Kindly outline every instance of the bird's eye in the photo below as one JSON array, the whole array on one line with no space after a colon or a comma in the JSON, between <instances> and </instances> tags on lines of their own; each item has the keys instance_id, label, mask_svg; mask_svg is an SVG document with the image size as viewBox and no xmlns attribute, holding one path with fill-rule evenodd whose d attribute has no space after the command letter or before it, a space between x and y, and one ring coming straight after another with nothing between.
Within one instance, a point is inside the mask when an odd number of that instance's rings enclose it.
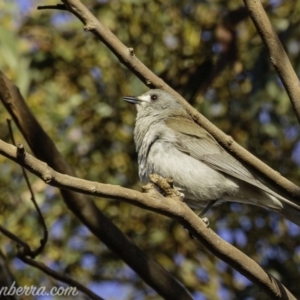
<instances>
[{"instance_id":1,"label":"bird's eye","mask_svg":"<svg viewBox=\"0 0 300 300\"><path fill-rule=\"evenodd\" d=\"M158 98L156 94L152 94L154 95L151 95L151 100L154 100L152 101L157 100L157 98Z\"/></svg>"}]
</instances>

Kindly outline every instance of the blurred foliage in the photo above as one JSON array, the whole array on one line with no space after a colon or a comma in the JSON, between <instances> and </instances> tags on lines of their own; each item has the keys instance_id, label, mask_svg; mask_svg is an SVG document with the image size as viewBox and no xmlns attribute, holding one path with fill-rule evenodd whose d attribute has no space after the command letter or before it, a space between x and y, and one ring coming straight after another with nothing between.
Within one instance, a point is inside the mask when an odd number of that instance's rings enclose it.
<instances>
[{"instance_id":1,"label":"blurred foliage","mask_svg":"<svg viewBox=\"0 0 300 300\"><path fill-rule=\"evenodd\" d=\"M85 0L84 4L129 47L133 47L138 58L171 85L213 122L251 152L294 182L299 178L300 151L299 128L287 95L270 62L265 49L241 2L236 0L196 1L107 1ZM54 4L58 1L0 1L0 67L20 88L29 106L68 162L72 165L78 176L86 179L140 189L134 143L132 134L136 109L121 100L123 95L138 95L147 90L145 86L111 54L109 50L91 34L83 31L81 22L67 12L49 10L37 11L36 5ZM198 243L190 238L187 232L177 223L165 217L113 200L95 199L100 209L142 249L175 275L194 295L196 299L266 299L265 295L243 277L209 253ZM35 177L30 175L32 185L50 231L50 239L44 253L38 258L49 266L76 278L105 297L112 287L118 287L117 291L122 291L123 299L161 299L140 278L93 236L65 207L57 189L47 186ZM223 204L208 212L211 227L222 237L243 251L280 280L298 299L300 295L298 286L300 266L299 228L278 216L262 209L238 204ZM1 224L34 246L38 245L41 229L18 165L0 156L0 172ZM300 72L300 44L297 37L300 33L300 4L296 1L264 1L265 8L289 55L296 72ZM12 242L1 235L1 248L19 285L51 286L60 284L14 258L15 250ZM0 138L10 142L6 123L7 112L0 106ZM14 125L15 138L19 142L26 142Z\"/></svg>"}]
</instances>

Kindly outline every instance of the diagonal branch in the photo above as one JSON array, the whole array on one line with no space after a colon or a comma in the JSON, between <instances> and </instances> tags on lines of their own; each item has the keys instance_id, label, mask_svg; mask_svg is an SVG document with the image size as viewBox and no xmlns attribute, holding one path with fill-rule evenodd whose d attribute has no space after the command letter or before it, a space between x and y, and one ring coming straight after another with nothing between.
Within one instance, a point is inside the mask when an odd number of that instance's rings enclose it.
<instances>
[{"instance_id":1,"label":"diagonal branch","mask_svg":"<svg viewBox=\"0 0 300 300\"><path fill-rule=\"evenodd\" d=\"M114 53L123 65L124 65L128 68L143 82L150 88L158 88L163 89L174 95L185 107L196 122L214 136L218 142L239 159L246 163L258 172L268 181L285 193L291 196L300 199L300 188L296 185L282 176L276 171L272 169L234 141L231 136L228 136L214 125L200 113L185 101L186 100L164 82L161 78L158 77L139 60L134 54L134 49L126 47L111 31L107 28L82 4L80 0L62 0L68 10L80 19L84 26L84 30L90 31Z\"/></svg>"},{"instance_id":2,"label":"diagonal branch","mask_svg":"<svg viewBox=\"0 0 300 300\"><path fill-rule=\"evenodd\" d=\"M300 122L300 85L298 77L294 70L288 57L280 41L278 36L274 30L266 13L260 1L256 0L244 0L245 5L249 12L253 22L257 30L269 53L270 59L282 82L286 90L294 109L299 122Z\"/></svg>"},{"instance_id":3,"label":"diagonal branch","mask_svg":"<svg viewBox=\"0 0 300 300\"><path fill-rule=\"evenodd\" d=\"M31 266L40 270L44 273L59 281L63 282L69 285L70 290L69 291L70 292L69 296L76 296L78 293L77 289L89 297L89 299L96 300L104 300L103 298L97 295L89 289L87 288L78 281L75 280L71 278L66 275L63 275L53 270L42 263L34 260L24 255L20 254L17 256L25 263ZM65 290L68 291L67 289Z\"/></svg>"},{"instance_id":4,"label":"diagonal branch","mask_svg":"<svg viewBox=\"0 0 300 300\"><path fill-rule=\"evenodd\" d=\"M295 299L293 295L275 278L266 272L254 261L232 245L223 240L210 229L205 224L185 203L176 198L172 198L164 197L158 193L145 194L119 186L88 181L56 172L45 163L28 154L23 157L17 157L17 148L0 140L0 154L16 162L40 178L48 184L67 190L71 190L79 193L112 199L117 199L160 214L176 219L186 228L209 250L215 255L233 267L250 280L258 285L273 299ZM173 299L182 299L177 297Z\"/></svg>"}]
</instances>

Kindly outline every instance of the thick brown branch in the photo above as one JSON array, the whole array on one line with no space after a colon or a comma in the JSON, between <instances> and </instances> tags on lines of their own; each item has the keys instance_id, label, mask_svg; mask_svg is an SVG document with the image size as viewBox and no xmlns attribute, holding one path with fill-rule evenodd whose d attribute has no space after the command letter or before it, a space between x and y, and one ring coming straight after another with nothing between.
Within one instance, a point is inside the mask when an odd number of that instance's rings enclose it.
<instances>
[{"instance_id":1,"label":"thick brown branch","mask_svg":"<svg viewBox=\"0 0 300 300\"><path fill-rule=\"evenodd\" d=\"M62 0L68 10L79 18L84 25L84 29L92 32L119 58L120 62L126 66L150 88L154 87L163 89L174 95L186 108L195 121L209 132L229 151L239 159L243 161L256 170L266 179L291 196L300 198L300 188L296 185L280 175L280 173L274 170L261 161L238 144L229 136L220 130L195 109L187 103L183 97L181 96L150 70L134 55L133 49L125 46L111 31L98 21L84 5L78 0Z\"/></svg>"},{"instance_id":2,"label":"thick brown branch","mask_svg":"<svg viewBox=\"0 0 300 300\"><path fill-rule=\"evenodd\" d=\"M95 196L116 199L147 209L178 220L186 228L203 244L215 255L233 267L250 280L258 285L273 299L295 299L291 293L278 281L273 277L262 269L258 264L239 250L223 240L204 224L202 220L183 202L175 198L162 197L159 193L149 195L118 186L93 182L62 174L55 171L45 163L28 154L23 158L18 158L15 147L0 140L0 153L10 159L18 163L31 172L43 180L48 184L64 189Z\"/></svg>"},{"instance_id":3,"label":"thick brown branch","mask_svg":"<svg viewBox=\"0 0 300 300\"><path fill-rule=\"evenodd\" d=\"M299 122L300 122L300 85L299 80L284 49L276 33L273 28L267 15L261 3L261 1L257 0L244 0L245 5L249 11L251 17L253 22L265 45L269 53L270 59L280 78L287 92L294 109Z\"/></svg>"}]
</instances>

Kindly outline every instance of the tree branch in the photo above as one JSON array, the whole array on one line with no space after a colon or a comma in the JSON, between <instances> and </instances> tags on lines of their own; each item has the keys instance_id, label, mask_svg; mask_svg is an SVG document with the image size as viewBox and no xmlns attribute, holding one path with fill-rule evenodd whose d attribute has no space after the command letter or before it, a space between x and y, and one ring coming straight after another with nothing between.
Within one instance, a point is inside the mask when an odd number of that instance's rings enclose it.
<instances>
[{"instance_id":1,"label":"tree branch","mask_svg":"<svg viewBox=\"0 0 300 300\"><path fill-rule=\"evenodd\" d=\"M40 270L44 273L59 281L63 282L67 284L74 289L75 288L77 289L89 297L89 299L98 300L104 300L103 298L97 295L89 289L87 288L79 282L65 275L60 274L52 269L47 267L46 265L42 263L29 258L24 255L19 254L18 256L20 260L29 265Z\"/></svg>"},{"instance_id":2,"label":"tree branch","mask_svg":"<svg viewBox=\"0 0 300 300\"><path fill-rule=\"evenodd\" d=\"M185 203L173 197L172 198L164 197L158 193L145 194L119 186L88 181L56 172L45 163L28 154L22 157L18 157L17 152L17 148L0 140L0 154L16 162L40 178L46 183L60 188L94 196L120 200L154 212L176 219L186 228L211 252L234 268L250 280L258 285L273 299L297 299L275 278L266 272L254 261L232 245L223 240L210 229L205 224Z\"/></svg>"},{"instance_id":3,"label":"tree branch","mask_svg":"<svg viewBox=\"0 0 300 300\"><path fill-rule=\"evenodd\" d=\"M36 257L36 253L30 249L30 245L5 228L0 224L0 232L15 242L18 248L17 253L17 257L24 262L42 271L46 274L60 281L68 284L73 287L77 287L81 291L87 295L92 299L98 300L102 300L104 299L98 296L90 290L77 281L65 275L60 274L57 272L49 268L45 265L30 258ZM3 270L4 274L0 273L0 284L5 277L2 275L6 274L7 280L12 278L9 271L4 263L4 255L0 251L0 269ZM1 287L8 284L4 284L2 283ZM2 300L2 296L0 299Z\"/></svg>"},{"instance_id":4,"label":"tree branch","mask_svg":"<svg viewBox=\"0 0 300 300\"><path fill-rule=\"evenodd\" d=\"M18 287L18 283L17 283L8 266L8 260L5 256L1 250L0 251L0 287L3 288L7 287L7 291L11 286L16 285L14 286ZM3 300L20 300L20 299L16 294L14 295L4 295L2 294L0 299Z\"/></svg>"},{"instance_id":5,"label":"tree branch","mask_svg":"<svg viewBox=\"0 0 300 300\"><path fill-rule=\"evenodd\" d=\"M244 0L245 5L249 12L253 22L257 30L269 53L270 59L282 82L286 90L294 109L299 122L300 122L300 85L298 77L294 70L288 57L280 41L278 36L274 30L266 13L260 1L256 0Z\"/></svg>"},{"instance_id":6,"label":"tree branch","mask_svg":"<svg viewBox=\"0 0 300 300\"><path fill-rule=\"evenodd\" d=\"M33 252L30 248L30 256L34 258L41 253L44 249L48 240L48 229L42 213L37 203L33 190L26 172L24 168L22 168L22 173L24 177L29 191L31 196L30 198L37 212L39 219L40 222L42 226L43 232L43 237L40 241L40 246L36 249ZM7 120L10 135L13 145L17 146L16 145L11 125L11 120ZM22 156L25 152L23 145L18 145L17 148L18 149L17 154Z\"/></svg>"},{"instance_id":7,"label":"tree branch","mask_svg":"<svg viewBox=\"0 0 300 300\"><path fill-rule=\"evenodd\" d=\"M292 197L296 197L300 200L300 187L299 187L279 174L280 173L272 169L234 141L231 136L227 135L219 129L194 108L181 96L169 86L160 78L158 77L139 60L134 54L134 49L127 47L86 8L79 0L62 0L68 10L80 19L84 26L84 30L90 31L114 53L123 65L124 65L128 68L143 82L150 88L158 88L163 89L174 95L185 107L189 113L198 124L204 128L215 137L217 141L225 147L230 153L234 155L240 160L244 162L253 168L258 172L268 181L285 193Z\"/></svg>"}]
</instances>

